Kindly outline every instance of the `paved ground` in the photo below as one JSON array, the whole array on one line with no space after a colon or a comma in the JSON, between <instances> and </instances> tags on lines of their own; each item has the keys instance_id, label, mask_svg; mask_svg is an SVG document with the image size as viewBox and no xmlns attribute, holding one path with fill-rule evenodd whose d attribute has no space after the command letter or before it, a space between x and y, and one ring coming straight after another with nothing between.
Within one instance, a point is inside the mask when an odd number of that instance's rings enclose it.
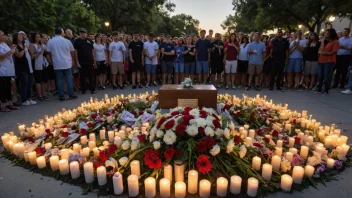
<instances>
[{"instance_id":1,"label":"paved ground","mask_svg":"<svg viewBox=\"0 0 352 198\"><path fill-rule=\"evenodd\" d=\"M272 99L276 103L288 103L290 109L301 111L306 110L316 119L324 124L330 124L335 123L349 138L348 142L352 144L352 96L345 96L336 91L331 91L330 96L323 96L315 94L311 92L291 91L287 91L283 93L276 91L272 92L265 90L258 93L263 95L267 95L268 99ZM0 163L0 197L8 198L27 197L86 197L96 197L96 193L91 193L86 196L81 196L81 188L61 183L52 178L42 176L38 174L33 174L20 167L15 167L6 160L1 158ZM90 94L83 95L77 94L79 98L73 101L60 102L53 97L51 101L45 102L41 102L37 105L33 106L25 107L18 111L0 114L0 134L10 131L17 131L17 123L23 123L27 125L47 115L52 115L63 108L70 109L78 106L81 102L89 100L91 96ZM268 197L304 197L308 198L317 197L352 197L352 186L351 182L352 174L352 169L347 169L339 176L340 180L328 183L327 188L319 184L319 190L312 188L303 191L302 193L296 192L292 194L278 193L269 195ZM134 91L130 88L114 91L110 89L103 91L99 91L94 97L101 98L106 94L112 96L116 94L143 93L147 91L151 92L153 88L145 89L138 89ZM250 91L246 93L242 90L229 90L227 93L240 96L245 93L250 96L255 96L258 92L254 91ZM222 88L218 93L226 93ZM123 198L128 196L119 196ZM239 197L246 197L244 195Z\"/></svg>"}]
</instances>

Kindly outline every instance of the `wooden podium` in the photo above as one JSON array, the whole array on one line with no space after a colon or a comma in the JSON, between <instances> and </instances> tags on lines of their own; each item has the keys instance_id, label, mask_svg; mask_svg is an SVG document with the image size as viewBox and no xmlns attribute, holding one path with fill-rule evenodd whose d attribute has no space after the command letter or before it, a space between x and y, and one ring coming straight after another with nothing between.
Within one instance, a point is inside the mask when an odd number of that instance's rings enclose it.
<instances>
[{"instance_id":1,"label":"wooden podium","mask_svg":"<svg viewBox=\"0 0 352 198\"><path fill-rule=\"evenodd\" d=\"M174 108L178 106L187 106L187 102L188 103L193 105L196 101L199 108L207 107L208 108L212 108L216 109L217 103L217 89L212 85L194 85L193 88L183 88L183 85L175 85L169 84L171 85L164 85L160 88L158 92L159 102L159 108L164 109Z\"/></svg>"}]
</instances>

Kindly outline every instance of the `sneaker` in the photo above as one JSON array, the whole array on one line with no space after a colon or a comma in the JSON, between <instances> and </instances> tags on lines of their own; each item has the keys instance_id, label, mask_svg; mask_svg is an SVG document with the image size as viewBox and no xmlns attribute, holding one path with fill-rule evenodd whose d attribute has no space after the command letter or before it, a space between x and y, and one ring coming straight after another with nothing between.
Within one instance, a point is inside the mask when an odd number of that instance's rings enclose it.
<instances>
[{"instance_id":1,"label":"sneaker","mask_svg":"<svg viewBox=\"0 0 352 198\"><path fill-rule=\"evenodd\" d=\"M229 89L228 84L225 89L228 90Z\"/></svg>"},{"instance_id":2,"label":"sneaker","mask_svg":"<svg viewBox=\"0 0 352 198\"><path fill-rule=\"evenodd\" d=\"M38 103L35 101L31 100L27 101L31 104L29 105L36 105Z\"/></svg>"},{"instance_id":3,"label":"sneaker","mask_svg":"<svg viewBox=\"0 0 352 198\"><path fill-rule=\"evenodd\" d=\"M24 106L28 106L32 104L27 100L28 101L23 102L22 105Z\"/></svg>"},{"instance_id":4,"label":"sneaker","mask_svg":"<svg viewBox=\"0 0 352 198\"><path fill-rule=\"evenodd\" d=\"M144 86L147 88L151 85L148 83Z\"/></svg>"},{"instance_id":5,"label":"sneaker","mask_svg":"<svg viewBox=\"0 0 352 198\"><path fill-rule=\"evenodd\" d=\"M346 94L347 94L347 95L352 93L351 89L348 89L344 91L341 91L341 93Z\"/></svg>"},{"instance_id":6,"label":"sneaker","mask_svg":"<svg viewBox=\"0 0 352 198\"><path fill-rule=\"evenodd\" d=\"M249 91L251 89L250 86L247 86L245 89L245 91Z\"/></svg>"},{"instance_id":7,"label":"sneaker","mask_svg":"<svg viewBox=\"0 0 352 198\"><path fill-rule=\"evenodd\" d=\"M232 87L233 90L236 90L236 86L234 84Z\"/></svg>"},{"instance_id":8,"label":"sneaker","mask_svg":"<svg viewBox=\"0 0 352 198\"><path fill-rule=\"evenodd\" d=\"M132 89L136 89L136 87L138 86L134 85L133 84Z\"/></svg>"},{"instance_id":9,"label":"sneaker","mask_svg":"<svg viewBox=\"0 0 352 198\"><path fill-rule=\"evenodd\" d=\"M158 84L155 80L153 83L154 86L158 86Z\"/></svg>"},{"instance_id":10,"label":"sneaker","mask_svg":"<svg viewBox=\"0 0 352 198\"><path fill-rule=\"evenodd\" d=\"M67 99L69 100L73 100L79 98L76 96L71 96Z\"/></svg>"}]
</instances>

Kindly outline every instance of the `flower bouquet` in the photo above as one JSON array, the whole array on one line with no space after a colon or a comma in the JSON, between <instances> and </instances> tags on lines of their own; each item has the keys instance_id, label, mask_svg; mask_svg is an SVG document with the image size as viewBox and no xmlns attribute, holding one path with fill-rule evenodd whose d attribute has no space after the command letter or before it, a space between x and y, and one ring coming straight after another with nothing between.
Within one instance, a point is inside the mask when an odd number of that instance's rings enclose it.
<instances>
[{"instance_id":1,"label":"flower bouquet","mask_svg":"<svg viewBox=\"0 0 352 198\"><path fill-rule=\"evenodd\" d=\"M185 78L183 82L182 83L184 88L193 88L192 80L189 78Z\"/></svg>"}]
</instances>

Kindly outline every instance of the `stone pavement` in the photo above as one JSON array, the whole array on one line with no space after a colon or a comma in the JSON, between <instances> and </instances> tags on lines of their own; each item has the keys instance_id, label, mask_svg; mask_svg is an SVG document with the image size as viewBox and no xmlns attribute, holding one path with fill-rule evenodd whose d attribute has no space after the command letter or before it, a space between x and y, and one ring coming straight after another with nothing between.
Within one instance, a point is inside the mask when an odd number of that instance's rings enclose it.
<instances>
[{"instance_id":1,"label":"stone pavement","mask_svg":"<svg viewBox=\"0 0 352 198\"><path fill-rule=\"evenodd\" d=\"M342 128L342 133L349 137L348 143L352 144L352 96L348 96L340 94L339 90L332 90L329 96L324 96L305 91L287 91L283 93L276 91L272 91L264 90L260 92L252 90L245 93L243 89L239 90L228 90L220 89L219 94L227 93L234 95L241 96L245 94L253 97L257 94L266 95L268 100L273 99L274 103L288 104L289 109L299 111L306 110L316 119L324 125L336 124L338 128ZM96 193L91 193L85 196L81 195L82 189L78 187L63 183L54 179L30 172L20 167L14 166L6 159L0 159L0 197L9 198L36 197L50 198L63 197L83 197L85 198L96 197ZM107 93L111 97L116 94L145 93L147 91L151 92L155 87L146 89L147 88L133 90L129 87L123 90L116 90L108 89L103 91L99 91L94 95L87 94L85 95L77 94L78 100L59 102L56 97L52 97L52 101L40 102L35 106L21 107L21 110L8 113L0 113L0 134L11 131L17 132L17 123L29 125L33 122L43 118L46 115L53 115L63 108L68 109L78 107L81 102L90 100L91 95L100 99ZM342 175L338 175L339 181L327 182L327 187L319 185L318 190L311 187L301 192L294 192L293 194L281 193L270 194L268 197L299 197L310 198L317 197L321 198L330 197L352 197L352 168L345 170ZM247 197L243 193L239 196L230 195L227 197ZM129 197L126 195L118 197ZM108 196L112 198L118 196ZM141 195L138 197L145 197ZM159 88L158 86L155 91Z\"/></svg>"}]
</instances>

